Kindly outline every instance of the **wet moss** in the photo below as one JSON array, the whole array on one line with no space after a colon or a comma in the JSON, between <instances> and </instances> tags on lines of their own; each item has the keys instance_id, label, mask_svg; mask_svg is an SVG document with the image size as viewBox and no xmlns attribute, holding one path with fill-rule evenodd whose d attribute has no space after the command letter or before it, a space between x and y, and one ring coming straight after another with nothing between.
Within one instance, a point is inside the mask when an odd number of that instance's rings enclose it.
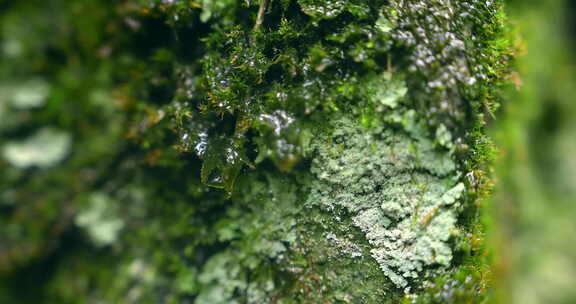
<instances>
[{"instance_id":1,"label":"wet moss","mask_svg":"<svg viewBox=\"0 0 576 304\"><path fill-rule=\"evenodd\" d=\"M3 221L0 257L0 297L25 303L42 298L48 303L107 302L142 303L396 303L403 299L438 300L433 295L444 282L462 282L483 261L473 258L482 251L473 244L480 233L476 201L489 192L489 179L485 178L492 150L484 129L485 120L495 109L508 55L501 2L459 1L278 0L274 1L125 1L114 4L101 0L81 3L35 1L17 4L2 12L1 56L0 83L0 143L7 146L46 128L59 129L71 140L67 150L51 158L50 166L19 166L9 159L1 161L0 217ZM9 282L29 281L38 273L46 273L42 280L12 288ZM463 294L476 296L484 291L465 287ZM56 24L52 35L42 35L50 21ZM55 149L56 142L42 143L43 147ZM37 20L27 27L21 20ZM472 286L485 285L482 277ZM20 33L32 28L33 36Z\"/></svg>"}]
</instances>

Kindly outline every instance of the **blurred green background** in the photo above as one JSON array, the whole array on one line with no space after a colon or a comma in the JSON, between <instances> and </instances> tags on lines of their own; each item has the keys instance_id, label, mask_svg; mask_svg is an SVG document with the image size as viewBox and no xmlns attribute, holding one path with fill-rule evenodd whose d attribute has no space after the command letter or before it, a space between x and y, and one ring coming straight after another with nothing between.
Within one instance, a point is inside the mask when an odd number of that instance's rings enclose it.
<instances>
[{"instance_id":1,"label":"blurred green background","mask_svg":"<svg viewBox=\"0 0 576 304\"><path fill-rule=\"evenodd\" d=\"M502 110L492 127L493 134L500 149L500 156L497 162L495 180L497 191L492 203L493 212L486 216L494 216L490 233L498 247L495 266L497 285L502 303L574 303L576 299L576 203L576 56L576 1L510 1L508 9L517 51L517 72L510 76L517 89L508 94Z\"/></svg>"}]
</instances>

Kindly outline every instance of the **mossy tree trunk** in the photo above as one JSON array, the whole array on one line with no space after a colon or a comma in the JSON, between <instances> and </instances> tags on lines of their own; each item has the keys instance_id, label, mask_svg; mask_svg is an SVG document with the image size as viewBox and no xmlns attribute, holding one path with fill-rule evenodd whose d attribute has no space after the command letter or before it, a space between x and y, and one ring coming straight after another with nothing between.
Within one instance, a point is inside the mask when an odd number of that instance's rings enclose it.
<instances>
[{"instance_id":1,"label":"mossy tree trunk","mask_svg":"<svg viewBox=\"0 0 576 304\"><path fill-rule=\"evenodd\" d=\"M460 303L484 299L488 281L478 204L491 189L487 175L493 149L483 127L496 108L509 57L501 1L384 0L140 1L32 1L2 2L2 62L0 66L0 142L2 146L0 266L0 301L80 303L91 302L154 303L391 303L406 301L429 303Z\"/></svg>"}]
</instances>

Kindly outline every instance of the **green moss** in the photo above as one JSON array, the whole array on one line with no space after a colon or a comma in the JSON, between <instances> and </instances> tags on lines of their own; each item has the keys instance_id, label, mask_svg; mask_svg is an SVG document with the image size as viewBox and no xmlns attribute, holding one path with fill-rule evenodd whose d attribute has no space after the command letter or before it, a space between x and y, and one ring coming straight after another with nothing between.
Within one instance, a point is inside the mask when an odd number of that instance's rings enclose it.
<instances>
[{"instance_id":1,"label":"green moss","mask_svg":"<svg viewBox=\"0 0 576 304\"><path fill-rule=\"evenodd\" d=\"M327 1L128 1L113 4L103 1L72 3L56 0L56 12L45 2L10 4L2 13L2 59L0 78L0 102L0 142L8 149L46 128L62 131L71 140L45 143L50 161L29 160L24 167L9 157L1 161L2 244L0 262L1 295L13 302L33 302L40 298L53 303L104 302L143 303L396 303L409 294L428 299L433 281L448 280L477 260L467 258L475 252L467 235L479 233L473 225L478 220L473 201L486 192L471 179L482 176L491 151L484 129L484 111L491 113L505 66L505 41L498 40L502 27L499 1L492 5L475 1L379 1L357 0ZM31 27L41 34L50 21L58 25L52 35L35 35L28 40L21 32ZM44 272L43 264L51 267L42 281L31 286L17 283ZM265 4L263 23L255 27L261 4ZM21 20L34 20L29 27Z\"/></svg>"}]
</instances>

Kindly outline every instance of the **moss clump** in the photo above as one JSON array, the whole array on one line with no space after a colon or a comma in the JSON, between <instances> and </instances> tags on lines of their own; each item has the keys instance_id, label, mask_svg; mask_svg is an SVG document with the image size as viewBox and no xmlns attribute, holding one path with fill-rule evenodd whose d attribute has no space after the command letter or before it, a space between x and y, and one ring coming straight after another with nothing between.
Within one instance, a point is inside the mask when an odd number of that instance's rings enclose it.
<instances>
[{"instance_id":1,"label":"moss clump","mask_svg":"<svg viewBox=\"0 0 576 304\"><path fill-rule=\"evenodd\" d=\"M479 1L449 1L445 0L417 1L393 1L385 11L385 17L397 47L408 50L409 55L405 58L411 87L416 88L411 92L419 107L435 124L444 123L451 127L465 123L467 118L476 110L483 108L491 113L495 108L493 97L485 94L496 87L486 85L499 81L506 69L504 53L509 52L508 43L504 38L502 25L503 19L502 3L495 1L491 2Z\"/></svg>"}]
</instances>

